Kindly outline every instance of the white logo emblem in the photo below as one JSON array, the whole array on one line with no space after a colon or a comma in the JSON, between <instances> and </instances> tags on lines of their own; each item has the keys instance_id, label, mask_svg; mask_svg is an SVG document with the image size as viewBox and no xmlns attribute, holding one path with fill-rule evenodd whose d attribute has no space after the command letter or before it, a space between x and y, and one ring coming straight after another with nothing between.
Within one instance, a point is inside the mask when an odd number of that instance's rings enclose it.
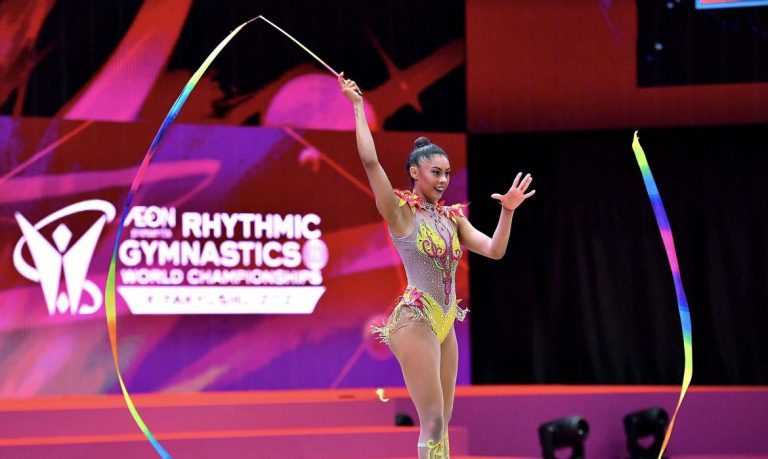
<instances>
[{"instance_id":1,"label":"white logo emblem","mask_svg":"<svg viewBox=\"0 0 768 459\"><path fill-rule=\"evenodd\" d=\"M113 205L103 200L88 200L71 205L56 212L41 220L33 226L22 214L16 211L15 216L23 235L15 246L13 257L14 265L20 274L31 281L41 283L49 314L64 313L68 311L72 314L92 314L99 310L103 302L103 295L97 286L86 277L95 248L104 226L115 218L115 209ZM40 234L39 230L67 216L86 211L97 211L103 213L98 219L79 239L70 245L73 232L61 222L52 233L53 244ZM27 244L35 266L30 265L22 256L22 248ZM84 291L91 297L92 304L81 304L81 298ZM61 277L63 272L66 286L66 294L60 291Z\"/></svg>"}]
</instances>

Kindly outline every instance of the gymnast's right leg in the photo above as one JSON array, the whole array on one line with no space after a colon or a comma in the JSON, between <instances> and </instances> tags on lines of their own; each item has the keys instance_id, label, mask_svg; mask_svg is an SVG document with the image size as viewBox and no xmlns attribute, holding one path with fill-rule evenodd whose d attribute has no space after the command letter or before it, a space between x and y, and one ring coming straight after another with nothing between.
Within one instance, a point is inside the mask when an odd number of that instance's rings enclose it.
<instances>
[{"instance_id":1,"label":"gymnast's right leg","mask_svg":"<svg viewBox=\"0 0 768 459\"><path fill-rule=\"evenodd\" d=\"M400 364L407 388L416 408L420 423L420 433L418 443L418 458L423 459L440 459L444 457L443 442L444 418L443 396L440 378L440 345L436 336L429 327L419 324L410 324L399 329L390 336L390 348Z\"/></svg>"}]
</instances>

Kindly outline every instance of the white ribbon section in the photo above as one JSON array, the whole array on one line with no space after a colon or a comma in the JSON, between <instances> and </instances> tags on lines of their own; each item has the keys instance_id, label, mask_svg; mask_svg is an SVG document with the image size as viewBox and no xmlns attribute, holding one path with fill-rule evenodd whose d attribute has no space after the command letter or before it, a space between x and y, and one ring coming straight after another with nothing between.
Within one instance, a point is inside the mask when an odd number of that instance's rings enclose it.
<instances>
[{"instance_id":1,"label":"white ribbon section","mask_svg":"<svg viewBox=\"0 0 768 459\"><path fill-rule=\"evenodd\" d=\"M320 298L326 290L323 286L294 286L264 287L260 286L238 287L143 286L123 286L116 288L127 304L132 314L139 315L223 314L311 314Z\"/></svg>"}]
</instances>

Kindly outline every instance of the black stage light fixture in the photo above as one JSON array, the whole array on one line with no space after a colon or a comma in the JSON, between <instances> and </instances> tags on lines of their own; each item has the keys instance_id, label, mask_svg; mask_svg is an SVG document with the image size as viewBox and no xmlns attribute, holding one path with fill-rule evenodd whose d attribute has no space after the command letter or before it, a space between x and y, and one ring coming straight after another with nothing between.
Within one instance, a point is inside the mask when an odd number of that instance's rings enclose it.
<instances>
[{"instance_id":1,"label":"black stage light fixture","mask_svg":"<svg viewBox=\"0 0 768 459\"><path fill-rule=\"evenodd\" d=\"M407 414L403 413L396 413L395 418L395 426L414 426L415 424L413 418Z\"/></svg>"},{"instance_id":2,"label":"black stage light fixture","mask_svg":"<svg viewBox=\"0 0 768 459\"><path fill-rule=\"evenodd\" d=\"M589 432L589 426L586 420L580 416L570 416L542 424L538 430L542 453L544 459L558 459L554 451L570 447L571 451L570 459L583 459L585 456L584 444Z\"/></svg>"},{"instance_id":3,"label":"black stage light fixture","mask_svg":"<svg viewBox=\"0 0 768 459\"><path fill-rule=\"evenodd\" d=\"M624 418L624 425L627 441L627 448L630 455L630 459L656 459L660 451L669 417L666 411L661 408L656 407L628 414ZM653 442L648 445L649 440L652 436Z\"/></svg>"}]
</instances>

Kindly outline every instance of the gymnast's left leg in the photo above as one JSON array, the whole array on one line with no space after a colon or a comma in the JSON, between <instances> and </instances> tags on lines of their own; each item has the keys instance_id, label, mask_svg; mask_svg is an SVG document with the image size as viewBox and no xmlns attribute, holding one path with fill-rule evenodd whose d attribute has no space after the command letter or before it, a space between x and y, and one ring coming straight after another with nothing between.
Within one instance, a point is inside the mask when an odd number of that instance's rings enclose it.
<instances>
[{"instance_id":1,"label":"gymnast's left leg","mask_svg":"<svg viewBox=\"0 0 768 459\"><path fill-rule=\"evenodd\" d=\"M450 448L448 436L448 426L452 415L457 374L458 366L458 349L455 329L451 329L448 335L441 344L440 376L443 395L443 399L444 435L443 433L445 458L450 458Z\"/></svg>"}]
</instances>

